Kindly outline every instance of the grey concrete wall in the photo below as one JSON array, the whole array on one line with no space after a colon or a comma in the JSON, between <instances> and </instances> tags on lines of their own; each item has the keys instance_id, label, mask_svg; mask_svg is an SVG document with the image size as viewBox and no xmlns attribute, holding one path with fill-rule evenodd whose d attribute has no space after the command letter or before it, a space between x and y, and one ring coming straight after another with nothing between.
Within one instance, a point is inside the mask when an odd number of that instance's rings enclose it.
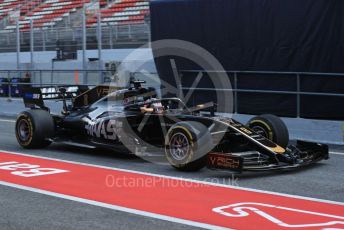
<instances>
[{"instance_id":1,"label":"grey concrete wall","mask_svg":"<svg viewBox=\"0 0 344 230\"><path fill-rule=\"evenodd\" d=\"M56 57L56 52L49 51L44 52L34 52L34 61L33 68L31 64L30 52L24 52L20 53L20 70L47 70L42 72L32 72L32 79L34 83L39 83L54 84L58 83L69 84L75 84L75 70L83 69L82 51L78 51L78 56L77 60L73 60L53 62L52 60ZM121 62L120 75L122 77L121 81L126 81L130 76L130 72L138 72L143 70L146 72L156 72L155 66L152 53L150 49L112 49L107 50L102 50L102 69L105 69L105 63L112 61ZM16 53L2 53L0 56L0 77L5 77L9 74L3 70L17 70ZM91 71L84 75L82 72L79 72L79 83L84 84L98 84L102 81L103 75L100 73ZM87 62L87 70L99 70L99 61L90 62L88 58L98 58L98 50L87 50L86 54ZM20 74L13 72L10 77L19 77L25 75L25 73ZM58 70L70 70L70 72L58 72ZM54 70L54 72L50 72L49 70Z\"/></svg>"},{"instance_id":2,"label":"grey concrete wall","mask_svg":"<svg viewBox=\"0 0 344 230\"><path fill-rule=\"evenodd\" d=\"M143 55L138 55L139 59L131 57L130 60L135 61L145 61L148 59L152 59L152 53L150 49L109 49L105 50L102 50L102 61L120 61L124 60L128 57L130 53L134 51ZM16 69L16 55L15 51L10 53L0 53L0 69ZM43 52L34 52L34 60L37 70L37 65L51 63L52 59L56 57L56 52L52 51L47 51ZM20 63L31 63L30 52L20 52ZM98 50L86 50L86 58L98 58ZM82 52L80 49L78 52L78 59L75 61L81 64L82 62ZM66 68L76 68L71 64L66 64ZM52 66L45 65L48 70Z\"/></svg>"}]
</instances>

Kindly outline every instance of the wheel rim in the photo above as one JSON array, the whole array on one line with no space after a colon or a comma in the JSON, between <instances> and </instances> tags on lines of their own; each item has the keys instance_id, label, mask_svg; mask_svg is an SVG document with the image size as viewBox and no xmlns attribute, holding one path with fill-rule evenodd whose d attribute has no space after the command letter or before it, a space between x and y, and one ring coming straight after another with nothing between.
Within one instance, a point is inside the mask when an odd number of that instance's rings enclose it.
<instances>
[{"instance_id":1,"label":"wheel rim","mask_svg":"<svg viewBox=\"0 0 344 230\"><path fill-rule=\"evenodd\" d=\"M251 128L253 129L252 130L259 134L259 135L263 136L267 138L269 138L269 136L265 129L259 126L255 126Z\"/></svg>"},{"instance_id":2,"label":"wheel rim","mask_svg":"<svg viewBox=\"0 0 344 230\"><path fill-rule=\"evenodd\" d=\"M169 145L170 145L170 151L171 155L175 160L180 161L181 161L188 157L190 146L190 144L188 138L182 133L176 133L171 137Z\"/></svg>"},{"instance_id":3,"label":"wheel rim","mask_svg":"<svg viewBox=\"0 0 344 230\"><path fill-rule=\"evenodd\" d=\"M29 140L30 136L30 127L28 121L24 120L20 120L18 125L17 132L20 139L20 140L24 141L24 142Z\"/></svg>"}]
</instances>

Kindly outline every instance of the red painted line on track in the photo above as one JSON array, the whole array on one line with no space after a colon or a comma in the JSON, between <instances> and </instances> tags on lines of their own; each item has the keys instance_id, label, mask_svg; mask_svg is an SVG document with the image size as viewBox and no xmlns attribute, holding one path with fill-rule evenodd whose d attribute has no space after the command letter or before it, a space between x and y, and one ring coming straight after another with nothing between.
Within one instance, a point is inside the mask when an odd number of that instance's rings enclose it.
<instances>
[{"instance_id":1,"label":"red painted line on track","mask_svg":"<svg viewBox=\"0 0 344 230\"><path fill-rule=\"evenodd\" d=\"M286 229L290 228L305 229L344 228L344 206L340 205L264 193L207 184L135 173L76 164L7 153L0 153L0 180L5 182L56 193L128 208L217 226L238 229L257 229L257 225L261 229ZM4 162L14 162L38 165L42 168L51 168L69 171L55 174L27 177L20 176L20 171L27 171L31 169L15 169L9 170L6 166L15 164L4 164Z\"/></svg>"}]
</instances>

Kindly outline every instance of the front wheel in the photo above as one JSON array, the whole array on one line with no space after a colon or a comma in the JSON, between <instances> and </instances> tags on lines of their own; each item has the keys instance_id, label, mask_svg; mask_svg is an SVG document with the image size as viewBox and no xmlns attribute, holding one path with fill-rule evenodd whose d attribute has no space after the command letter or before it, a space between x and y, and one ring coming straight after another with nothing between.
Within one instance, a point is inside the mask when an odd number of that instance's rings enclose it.
<instances>
[{"instance_id":1,"label":"front wheel","mask_svg":"<svg viewBox=\"0 0 344 230\"><path fill-rule=\"evenodd\" d=\"M17 140L20 145L24 148L30 149L39 148L43 148L48 146L52 143L48 139L53 137L55 128L54 121L51 115L46 111L36 109L38 110L30 110L22 112L18 115L15 127L15 131Z\"/></svg>"},{"instance_id":2,"label":"front wheel","mask_svg":"<svg viewBox=\"0 0 344 230\"><path fill-rule=\"evenodd\" d=\"M165 149L166 157L169 162L172 166L178 170L183 171L197 171L201 169L206 166L206 158L209 151L213 148L212 143L212 139L209 130L203 124L196 122L180 122L175 125L171 128L167 134L165 141Z\"/></svg>"},{"instance_id":3,"label":"front wheel","mask_svg":"<svg viewBox=\"0 0 344 230\"><path fill-rule=\"evenodd\" d=\"M278 117L274 115L269 114L265 114L265 115L258 116L253 118L248 122L247 126L257 133L265 137L284 148L288 146L289 140L289 133L287 128L284 122Z\"/></svg>"}]
</instances>

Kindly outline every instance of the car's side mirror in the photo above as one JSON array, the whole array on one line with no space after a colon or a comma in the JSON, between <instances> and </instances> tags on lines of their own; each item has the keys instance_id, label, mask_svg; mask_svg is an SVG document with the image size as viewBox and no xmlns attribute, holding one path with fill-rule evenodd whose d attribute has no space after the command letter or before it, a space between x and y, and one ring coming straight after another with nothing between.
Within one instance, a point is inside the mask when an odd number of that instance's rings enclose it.
<instances>
[{"instance_id":1,"label":"car's side mirror","mask_svg":"<svg viewBox=\"0 0 344 230\"><path fill-rule=\"evenodd\" d=\"M196 105L196 112L204 111L209 112L211 116L215 116L215 113L217 109L217 105L216 104L212 102L208 102L208 103Z\"/></svg>"}]
</instances>

